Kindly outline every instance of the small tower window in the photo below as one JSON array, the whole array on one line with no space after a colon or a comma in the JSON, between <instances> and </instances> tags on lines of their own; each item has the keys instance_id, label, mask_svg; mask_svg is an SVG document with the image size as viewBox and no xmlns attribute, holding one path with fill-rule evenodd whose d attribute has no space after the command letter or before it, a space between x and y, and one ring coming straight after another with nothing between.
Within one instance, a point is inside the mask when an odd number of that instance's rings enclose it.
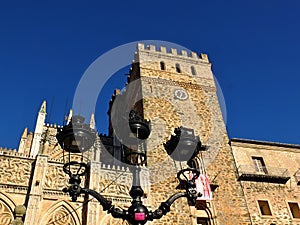
<instances>
[{"instance_id":1,"label":"small tower window","mask_svg":"<svg viewBox=\"0 0 300 225\"><path fill-rule=\"evenodd\" d=\"M180 65L177 63L175 64L176 70L177 73L181 73Z\"/></svg>"},{"instance_id":2,"label":"small tower window","mask_svg":"<svg viewBox=\"0 0 300 225\"><path fill-rule=\"evenodd\" d=\"M300 218L300 211L298 203L292 202L288 202L289 207L293 218Z\"/></svg>"},{"instance_id":3,"label":"small tower window","mask_svg":"<svg viewBox=\"0 0 300 225\"><path fill-rule=\"evenodd\" d=\"M259 210L260 208L261 215L271 216L272 215L271 210L269 204L267 200L258 200Z\"/></svg>"},{"instance_id":4,"label":"small tower window","mask_svg":"<svg viewBox=\"0 0 300 225\"><path fill-rule=\"evenodd\" d=\"M208 219L206 218L197 217L197 225L208 225Z\"/></svg>"},{"instance_id":5,"label":"small tower window","mask_svg":"<svg viewBox=\"0 0 300 225\"><path fill-rule=\"evenodd\" d=\"M192 75L196 75L196 71L194 66L191 66L191 71Z\"/></svg>"},{"instance_id":6,"label":"small tower window","mask_svg":"<svg viewBox=\"0 0 300 225\"><path fill-rule=\"evenodd\" d=\"M165 70L165 64L162 60L160 63L160 68L161 70Z\"/></svg>"},{"instance_id":7,"label":"small tower window","mask_svg":"<svg viewBox=\"0 0 300 225\"><path fill-rule=\"evenodd\" d=\"M264 174L267 174L267 169L265 165L264 161L262 157L252 157L252 159L256 172Z\"/></svg>"}]
</instances>

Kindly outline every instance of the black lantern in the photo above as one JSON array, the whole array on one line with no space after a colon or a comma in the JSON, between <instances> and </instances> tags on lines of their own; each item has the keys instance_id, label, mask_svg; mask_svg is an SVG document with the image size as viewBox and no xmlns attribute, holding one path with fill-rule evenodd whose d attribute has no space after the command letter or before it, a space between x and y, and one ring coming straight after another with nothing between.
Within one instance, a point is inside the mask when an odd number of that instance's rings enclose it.
<instances>
[{"instance_id":1,"label":"black lantern","mask_svg":"<svg viewBox=\"0 0 300 225\"><path fill-rule=\"evenodd\" d=\"M175 128L174 135L171 136L170 140L165 143L164 146L167 152L174 160L181 161L187 161L191 159L192 157L196 156L199 151L201 148L201 142L199 136L195 136L194 134L194 130L189 128L181 127L177 128Z\"/></svg>"},{"instance_id":2,"label":"black lantern","mask_svg":"<svg viewBox=\"0 0 300 225\"><path fill-rule=\"evenodd\" d=\"M128 139L126 141L126 146L124 145L122 146L124 153L124 161L129 164L132 165L141 165L145 163L146 161L146 147L145 140L149 137L151 130L150 126L150 122L143 119L141 117L136 111L132 110L131 110L129 114L129 126L132 133L134 137L133 137L129 135Z\"/></svg>"},{"instance_id":3,"label":"black lantern","mask_svg":"<svg viewBox=\"0 0 300 225\"><path fill-rule=\"evenodd\" d=\"M81 153L86 151L90 149L94 143L95 141L96 134L94 130L90 128L89 124L84 124L84 117L78 115L74 116L73 116L69 124L63 127L64 128L59 128L56 137L61 147L66 151L70 153Z\"/></svg>"},{"instance_id":4,"label":"black lantern","mask_svg":"<svg viewBox=\"0 0 300 225\"><path fill-rule=\"evenodd\" d=\"M143 165L146 161L146 156L147 158L146 151L146 147L144 142L139 142L138 144L126 145L122 145L122 147L124 155L124 162L131 165Z\"/></svg>"},{"instance_id":5,"label":"black lantern","mask_svg":"<svg viewBox=\"0 0 300 225\"><path fill-rule=\"evenodd\" d=\"M148 138L150 134L151 131L150 122L146 120L142 119L142 118L136 111L132 110L131 110L129 114L129 125L132 133L135 134L136 137L143 140Z\"/></svg>"}]
</instances>

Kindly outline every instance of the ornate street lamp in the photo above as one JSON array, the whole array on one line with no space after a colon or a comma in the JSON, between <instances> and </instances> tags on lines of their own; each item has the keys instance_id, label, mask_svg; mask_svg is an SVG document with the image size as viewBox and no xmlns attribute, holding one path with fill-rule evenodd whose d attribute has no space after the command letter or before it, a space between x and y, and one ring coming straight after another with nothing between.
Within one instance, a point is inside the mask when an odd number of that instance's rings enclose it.
<instances>
[{"instance_id":1,"label":"ornate street lamp","mask_svg":"<svg viewBox=\"0 0 300 225\"><path fill-rule=\"evenodd\" d=\"M195 181L200 175L198 170L191 168L184 169L178 172L177 177L180 182L180 186L186 191L173 194L169 199L164 202L154 211L149 210L142 202L142 198L144 192L140 184L140 177L141 165L145 164L147 154L144 140L148 138L151 132L150 123L142 118L136 112L131 111L129 115L129 126L131 131L135 137L134 139L136 144L136 148L124 148L124 158L125 162L134 166L132 170L133 176L132 187L129 193L132 198L131 206L127 209L121 209L114 206L110 201L94 190L80 186L81 180L80 176L86 176L88 169L88 164L82 162L70 161L64 164L63 169L70 177L69 182L70 186L62 190L71 196L73 202L82 194L89 194L99 201L105 211L109 213L115 218L120 218L129 222L134 225L142 225L155 219L159 219L168 213L172 204L179 198L185 197L191 205L195 205L197 197L202 195L196 191ZM72 122L58 130L57 138L60 145L65 151L74 153L75 152L85 151L92 146L92 142L95 132L88 128L88 124L83 124L83 120L74 116ZM199 137L195 137L193 130L185 128L178 128L175 132L176 134L165 145L167 152L176 160L187 161L199 151L201 144ZM71 170L71 166L77 166L77 170ZM193 173L192 179L188 174Z\"/></svg>"},{"instance_id":2,"label":"ornate street lamp","mask_svg":"<svg viewBox=\"0 0 300 225\"><path fill-rule=\"evenodd\" d=\"M70 153L81 153L89 150L93 145L95 141L96 134L94 130L90 128L89 124L84 124L84 117L77 115L73 116L69 124L63 127L64 128L59 128L58 132L56 136L58 142L62 148L64 150Z\"/></svg>"}]
</instances>

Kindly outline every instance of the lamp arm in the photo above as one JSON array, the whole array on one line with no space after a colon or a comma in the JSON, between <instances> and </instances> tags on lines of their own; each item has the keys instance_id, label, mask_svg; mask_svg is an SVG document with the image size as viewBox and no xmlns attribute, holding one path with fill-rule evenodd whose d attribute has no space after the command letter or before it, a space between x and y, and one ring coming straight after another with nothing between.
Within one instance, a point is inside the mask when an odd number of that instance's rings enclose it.
<instances>
[{"instance_id":1,"label":"lamp arm","mask_svg":"<svg viewBox=\"0 0 300 225\"><path fill-rule=\"evenodd\" d=\"M157 209L152 213L151 218L152 219L159 219L165 215L170 211L170 206L179 198L184 197L188 197L188 193L186 192L179 192L174 194L166 201L161 203L161 204L158 209Z\"/></svg>"},{"instance_id":2,"label":"lamp arm","mask_svg":"<svg viewBox=\"0 0 300 225\"><path fill-rule=\"evenodd\" d=\"M189 203L189 204L194 206L196 204L196 200L197 198L202 196L202 194L197 192L196 188L195 183L193 180L189 180L186 184L186 192L179 192L174 194L166 201L162 203L161 204L158 209L151 213L150 217L152 220L155 219L159 219L163 216L167 214L170 210L170 206L178 199L182 197L186 197Z\"/></svg>"},{"instance_id":3,"label":"lamp arm","mask_svg":"<svg viewBox=\"0 0 300 225\"><path fill-rule=\"evenodd\" d=\"M105 211L109 210L112 206L112 202L108 200L100 194L95 191L91 189L86 188L82 188L80 192L84 194L88 194L92 196L99 201L102 206L104 211Z\"/></svg>"},{"instance_id":4,"label":"lamp arm","mask_svg":"<svg viewBox=\"0 0 300 225\"><path fill-rule=\"evenodd\" d=\"M184 172L191 172L195 171L190 169L185 169L180 171L177 176L181 183L185 188L186 192L180 192L176 193L169 197L167 201L161 203L158 209L153 212L148 210L146 206L142 202L142 197L144 192L140 185L139 175L140 171L140 168L134 168L133 173L133 180L132 187L129 193L133 200L131 206L126 210L119 208L115 207L110 200L107 199L99 193L94 190L88 188L84 188L80 187L81 181L80 176L84 176L84 173L79 173L79 169L86 166L83 164L76 162L71 162L64 165L64 170L70 177L69 182L70 186L68 188L64 188L62 191L69 194L71 197L73 202L76 202L77 198L82 194L89 195L93 196L102 206L104 211L106 211L111 214L115 218L120 218L128 221L132 224L136 224L141 225L145 224L147 221L151 221L155 219L159 219L168 213L172 204L178 199L182 197L186 197L190 205L195 205L197 197L201 197L201 193L197 193L196 187L195 180L198 176L194 176L193 179L185 181L185 183L183 179L180 179L180 175L184 175ZM73 173L65 168L72 165L79 165L80 167L76 174L71 174ZM188 178L185 176L186 180Z\"/></svg>"},{"instance_id":5,"label":"lamp arm","mask_svg":"<svg viewBox=\"0 0 300 225\"><path fill-rule=\"evenodd\" d=\"M81 193L88 194L92 196L99 201L102 206L104 211L108 211L108 213L111 213L114 218L119 218L126 219L127 213L128 215L127 210L123 210L112 205L112 202L104 197L99 193L94 190L86 188L82 188L81 191Z\"/></svg>"},{"instance_id":6,"label":"lamp arm","mask_svg":"<svg viewBox=\"0 0 300 225\"><path fill-rule=\"evenodd\" d=\"M80 195L81 194L87 194L92 196L97 200L99 201L102 206L104 211L108 211L108 213L111 213L113 217L118 218L126 219L128 213L127 210L123 210L112 205L112 202L104 197L99 193L94 190L86 188L81 188L78 183L74 183L76 184L70 184L72 185L68 188L64 188L62 192L69 193L69 194L74 202L75 202Z\"/></svg>"}]
</instances>

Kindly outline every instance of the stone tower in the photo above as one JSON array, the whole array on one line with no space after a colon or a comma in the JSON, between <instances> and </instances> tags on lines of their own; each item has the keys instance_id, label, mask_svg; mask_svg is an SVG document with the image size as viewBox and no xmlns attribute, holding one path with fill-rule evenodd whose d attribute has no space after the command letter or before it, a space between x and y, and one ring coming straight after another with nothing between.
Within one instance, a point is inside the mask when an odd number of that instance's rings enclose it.
<instances>
[{"instance_id":1,"label":"stone tower","mask_svg":"<svg viewBox=\"0 0 300 225\"><path fill-rule=\"evenodd\" d=\"M176 49L171 48L168 52L165 46L158 49L154 45L146 46L140 43L135 54L134 62L129 75L126 92L132 91L130 104L139 109L144 118L151 121L152 132L147 142L147 167L150 173L150 193L148 193L153 209L157 208L161 202L176 191L177 182L175 178L176 172L187 165L183 162L172 160L165 151L163 145L171 136L175 128L182 126L188 128L192 128L206 147L206 151L201 151L193 161L194 166L210 178L211 186L214 190L212 201L199 201L195 207L189 207L185 199L178 199L171 208L171 212L161 219L153 222L156 224L218 224L222 225L231 224L250 224L250 221L242 188L237 180L236 168L223 118L216 92L216 86L208 57L205 53L199 56L193 52L189 54L183 50L179 53Z\"/></svg>"}]
</instances>

